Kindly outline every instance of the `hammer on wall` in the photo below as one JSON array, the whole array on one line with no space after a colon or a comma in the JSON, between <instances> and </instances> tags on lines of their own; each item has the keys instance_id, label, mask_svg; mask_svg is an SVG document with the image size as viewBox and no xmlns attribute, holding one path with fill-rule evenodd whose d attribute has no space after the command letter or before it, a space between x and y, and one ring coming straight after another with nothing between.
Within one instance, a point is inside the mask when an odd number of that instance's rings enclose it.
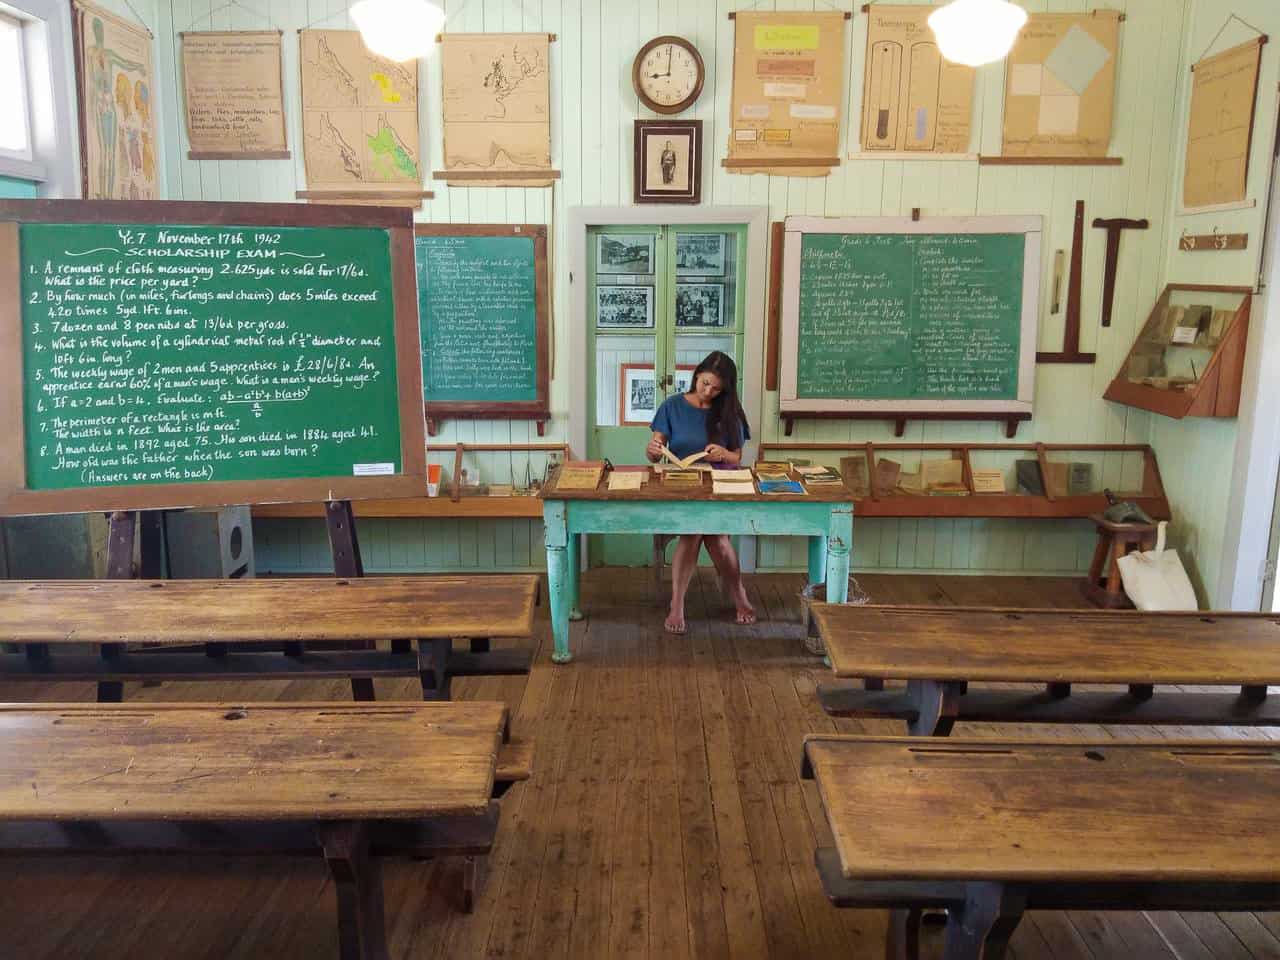
<instances>
[{"instance_id":1,"label":"hammer on wall","mask_svg":"<svg viewBox=\"0 0 1280 960\"><path fill-rule=\"evenodd\" d=\"M1092 227L1105 229L1107 233L1107 241L1104 272L1103 305L1102 310L1101 326L1110 327L1121 232L1126 229L1146 230L1149 226L1149 222L1146 218L1138 220L1121 218L1095 218L1092 223Z\"/></svg>"}]
</instances>

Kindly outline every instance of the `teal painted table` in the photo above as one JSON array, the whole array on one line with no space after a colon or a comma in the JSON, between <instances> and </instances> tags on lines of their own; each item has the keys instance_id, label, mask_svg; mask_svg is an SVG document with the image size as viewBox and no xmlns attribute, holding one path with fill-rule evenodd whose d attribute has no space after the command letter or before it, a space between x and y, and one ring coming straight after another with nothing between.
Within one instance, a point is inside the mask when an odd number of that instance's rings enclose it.
<instances>
[{"instance_id":1,"label":"teal painted table","mask_svg":"<svg viewBox=\"0 0 1280 960\"><path fill-rule=\"evenodd\" d=\"M637 492L608 492L604 479L594 491L574 490L558 491L554 476L542 492L555 663L570 662L569 621L579 618L579 536L585 534L682 534L687 533L809 537L808 574L810 583L829 583L828 602L838 603L846 601L852 533L853 504L851 496L844 488L801 495L712 496L709 480L694 489L667 489L654 476Z\"/></svg>"}]
</instances>

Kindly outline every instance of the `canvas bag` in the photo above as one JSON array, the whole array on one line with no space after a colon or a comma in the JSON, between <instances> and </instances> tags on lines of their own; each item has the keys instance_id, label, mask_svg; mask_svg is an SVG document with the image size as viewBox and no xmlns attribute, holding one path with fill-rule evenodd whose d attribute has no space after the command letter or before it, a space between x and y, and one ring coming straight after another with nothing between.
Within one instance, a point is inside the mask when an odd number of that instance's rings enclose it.
<instances>
[{"instance_id":1,"label":"canvas bag","mask_svg":"<svg viewBox=\"0 0 1280 960\"><path fill-rule=\"evenodd\" d=\"M1167 521L1161 521L1158 525L1157 543L1154 550L1130 553L1116 561L1126 593L1138 610L1163 611L1192 611L1198 609L1194 590L1175 550L1165 548Z\"/></svg>"}]
</instances>

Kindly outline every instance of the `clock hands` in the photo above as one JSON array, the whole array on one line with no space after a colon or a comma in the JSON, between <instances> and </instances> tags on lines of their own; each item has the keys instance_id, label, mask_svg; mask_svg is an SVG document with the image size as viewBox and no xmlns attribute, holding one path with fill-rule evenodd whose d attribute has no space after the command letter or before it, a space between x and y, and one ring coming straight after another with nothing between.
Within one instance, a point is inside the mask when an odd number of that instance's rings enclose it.
<instances>
[{"instance_id":1,"label":"clock hands","mask_svg":"<svg viewBox=\"0 0 1280 960\"><path fill-rule=\"evenodd\" d=\"M668 52L668 59L666 72L662 74L654 73L649 75L650 79L659 79L665 77L669 77L671 74L672 46L668 44L667 48Z\"/></svg>"}]
</instances>

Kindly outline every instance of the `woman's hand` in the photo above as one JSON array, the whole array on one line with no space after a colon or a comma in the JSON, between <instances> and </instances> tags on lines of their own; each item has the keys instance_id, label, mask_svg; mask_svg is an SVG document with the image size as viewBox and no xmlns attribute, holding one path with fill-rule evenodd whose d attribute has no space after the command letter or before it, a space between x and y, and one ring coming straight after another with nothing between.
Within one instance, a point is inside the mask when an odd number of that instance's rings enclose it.
<instances>
[{"instance_id":1,"label":"woman's hand","mask_svg":"<svg viewBox=\"0 0 1280 960\"><path fill-rule=\"evenodd\" d=\"M705 448L707 455L706 459L711 462L718 463L731 462L731 458L728 450L722 446L717 444L708 444Z\"/></svg>"},{"instance_id":2,"label":"woman's hand","mask_svg":"<svg viewBox=\"0 0 1280 960\"><path fill-rule=\"evenodd\" d=\"M662 448L665 443L665 436L655 431L645 449L645 455L650 462L658 462L662 456Z\"/></svg>"}]
</instances>

